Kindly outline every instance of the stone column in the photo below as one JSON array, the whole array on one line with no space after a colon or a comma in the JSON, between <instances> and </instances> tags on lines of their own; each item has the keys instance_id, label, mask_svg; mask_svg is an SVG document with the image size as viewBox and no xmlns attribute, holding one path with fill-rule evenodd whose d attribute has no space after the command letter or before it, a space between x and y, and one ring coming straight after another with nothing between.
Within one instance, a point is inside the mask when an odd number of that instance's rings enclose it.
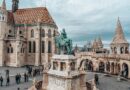
<instances>
[{"instance_id":1,"label":"stone column","mask_svg":"<svg viewBox=\"0 0 130 90\"><path fill-rule=\"evenodd\" d=\"M35 48L35 65L38 66L39 66L40 62L39 63L40 57L40 24L38 24L37 28L38 26L38 28L36 32L35 33L35 38L36 36L35 41L35 45L36 43Z\"/></svg>"},{"instance_id":2,"label":"stone column","mask_svg":"<svg viewBox=\"0 0 130 90\"><path fill-rule=\"evenodd\" d=\"M2 40L0 40L0 66L4 66L5 59L4 56L4 41Z\"/></svg>"},{"instance_id":3,"label":"stone column","mask_svg":"<svg viewBox=\"0 0 130 90\"><path fill-rule=\"evenodd\" d=\"M45 40L45 63L49 63L48 60L48 37L46 35Z\"/></svg>"}]
</instances>

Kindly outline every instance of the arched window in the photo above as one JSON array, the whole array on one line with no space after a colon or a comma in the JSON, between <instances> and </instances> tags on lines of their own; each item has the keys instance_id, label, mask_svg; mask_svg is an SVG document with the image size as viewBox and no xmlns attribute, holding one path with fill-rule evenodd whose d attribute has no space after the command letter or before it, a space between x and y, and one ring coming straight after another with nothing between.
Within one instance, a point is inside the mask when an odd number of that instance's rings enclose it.
<instances>
[{"instance_id":1,"label":"arched window","mask_svg":"<svg viewBox=\"0 0 130 90\"><path fill-rule=\"evenodd\" d=\"M120 49L120 53L123 54L124 48L122 46Z\"/></svg>"},{"instance_id":2,"label":"arched window","mask_svg":"<svg viewBox=\"0 0 130 90\"><path fill-rule=\"evenodd\" d=\"M7 53L10 53L10 50L8 46L7 49Z\"/></svg>"},{"instance_id":3,"label":"arched window","mask_svg":"<svg viewBox=\"0 0 130 90\"><path fill-rule=\"evenodd\" d=\"M30 54L31 52L31 41L29 41L28 44L28 50Z\"/></svg>"},{"instance_id":4,"label":"arched window","mask_svg":"<svg viewBox=\"0 0 130 90\"><path fill-rule=\"evenodd\" d=\"M45 30L43 28L41 31L41 37L45 37Z\"/></svg>"},{"instance_id":5,"label":"arched window","mask_svg":"<svg viewBox=\"0 0 130 90\"><path fill-rule=\"evenodd\" d=\"M54 30L53 35L55 38L56 34L56 30Z\"/></svg>"},{"instance_id":6,"label":"arched window","mask_svg":"<svg viewBox=\"0 0 130 90\"><path fill-rule=\"evenodd\" d=\"M36 44L34 40L33 42L33 53L35 53L36 49Z\"/></svg>"},{"instance_id":7,"label":"arched window","mask_svg":"<svg viewBox=\"0 0 130 90\"><path fill-rule=\"evenodd\" d=\"M51 53L52 51L51 41L48 41L48 53Z\"/></svg>"},{"instance_id":8,"label":"arched window","mask_svg":"<svg viewBox=\"0 0 130 90\"><path fill-rule=\"evenodd\" d=\"M118 48L114 47L114 53L117 54L117 49Z\"/></svg>"},{"instance_id":9,"label":"arched window","mask_svg":"<svg viewBox=\"0 0 130 90\"><path fill-rule=\"evenodd\" d=\"M48 33L48 37L51 37L51 30L49 28Z\"/></svg>"},{"instance_id":10,"label":"arched window","mask_svg":"<svg viewBox=\"0 0 130 90\"><path fill-rule=\"evenodd\" d=\"M13 47L11 47L11 53L13 53Z\"/></svg>"},{"instance_id":11,"label":"arched window","mask_svg":"<svg viewBox=\"0 0 130 90\"><path fill-rule=\"evenodd\" d=\"M34 37L34 30L32 28L31 33L31 37Z\"/></svg>"},{"instance_id":12,"label":"arched window","mask_svg":"<svg viewBox=\"0 0 130 90\"><path fill-rule=\"evenodd\" d=\"M44 53L45 51L45 42L43 40L41 44L42 44L41 46L42 48L41 47L42 51L40 52Z\"/></svg>"}]
</instances>

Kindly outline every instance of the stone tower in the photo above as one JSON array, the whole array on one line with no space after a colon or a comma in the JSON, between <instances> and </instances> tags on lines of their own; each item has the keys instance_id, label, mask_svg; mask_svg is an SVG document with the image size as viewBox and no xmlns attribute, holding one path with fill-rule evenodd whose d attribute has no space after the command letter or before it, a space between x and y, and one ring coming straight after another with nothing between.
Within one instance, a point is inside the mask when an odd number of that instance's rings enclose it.
<instances>
[{"instance_id":1,"label":"stone tower","mask_svg":"<svg viewBox=\"0 0 130 90\"><path fill-rule=\"evenodd\" d=\"M19 4L19 0L12 0L12 4L13 2L12 7L12 12L16 12L14 11L18 10L19 5L17 4Z\"/></svg>"},{"instance_id":2,"label":"stone tower","mask_svg":"<svg viewBox=\"0 0 130 90\"><path fill-rule=\"evenodd\" d=\"M0 52L0 66L4 64L4 50L5 52L4 45L5 47L4 43L4 40L6 32L7 22L7 13L5 0L3 0L2 7L1 5L0 12L0 49L1 47Z\"/></svg>"},{"instance_id":3,"label":"stone tower","mask_svg":"<svg viewBox=\"0 0 130 90\"><path fill-rule=\"evenodd\" d=\"M118 19L116 29L114 37L112 43L110 45L112 54L128 54L129 52L128 53L129 48L129 44L125 38L122 27L119 17Z\"/></svg>"}]
</instances>

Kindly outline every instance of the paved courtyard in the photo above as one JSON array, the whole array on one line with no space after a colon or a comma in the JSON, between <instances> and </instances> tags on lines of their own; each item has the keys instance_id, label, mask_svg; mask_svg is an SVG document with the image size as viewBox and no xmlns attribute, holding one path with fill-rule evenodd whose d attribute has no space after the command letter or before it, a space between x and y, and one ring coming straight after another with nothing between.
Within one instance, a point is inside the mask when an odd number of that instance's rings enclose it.
<instances>
[{"instance_id":1,"label":"paved courtyard","mask_svg":"<svg viewBox=\"0 0 130 90\"><path fill-rule=\"evenodd\" d=\"M107 76L103 74L100 74L99 72L99 83L100 83L98 87L99 89L100 90L130 90L130 81L128 80L123 80L119 82L118 80L117 82L117 77L115 76ZM89 80L93 79L94 75L94 73L90 72L88 72L87 75L88 80Z\"/></svg>"},{"instance_id":2,"label":"paved courtyard","mask_svg":"<svg viewBox=\"0 0 130 90\"><path fill-rule=\"evenodd\" d=\"M5 77L5 70L9 69L11 78L10 79L10 86L5 86L6 81L5 83L6 80L4 78L4 86L2 87L0 87L0 90L17 90L18 86L20 89L21 90L26 90L30 87L31 87L33 82L33 78L29 78L29 82L25 83L24 81L24 77L22 75L21 82L21 83L17 85L15 81L15 75L18 73L22 74L21 75L26 72L27 72L25 68L19 68L5 67L0 67L0 76L3 75L1 76ZM35 76L36 80L40 81L38 80L42 80L42 74L41 76L36 76L36 78Z\"/></svg>"},{"instance_id":3,"label":"paved courtyard","mask_svg":"<svg viewBox=\"0 0 130 90\"><path fill-rule=\"evenodd\" d=\"M98 86L99 90L130 90L130 81L128 80L123 80L120 82L117 81L117 77L113 76L106 76L103 74L98 73L99 75L99 77L100 85ZM22 73L21 74L27 71L26 70L25 68L16 68L4 67L0 67L0 72L3 77L5 74L5 70L8 69L10 70L10 75L12 75L11 78L11 82L10 86L6 87L5 85L5 81L4 84L4 86L2 87L0 87L0 90L17 90L18 87L20 87L20 90L26 90L30 87L31 87L33 79L34 78L30 78L29 81L30 82L24 83L23 79L24 80L22 76L22 79L21 84L17 85L16 86L14 75L18 73ZM87 79L89 80L93 79L94 75L94 73L92 72L87 72ZM41 76L37 76L36 79L37 80L42 80L42 74Z\"/></svg>"}]
</instances>

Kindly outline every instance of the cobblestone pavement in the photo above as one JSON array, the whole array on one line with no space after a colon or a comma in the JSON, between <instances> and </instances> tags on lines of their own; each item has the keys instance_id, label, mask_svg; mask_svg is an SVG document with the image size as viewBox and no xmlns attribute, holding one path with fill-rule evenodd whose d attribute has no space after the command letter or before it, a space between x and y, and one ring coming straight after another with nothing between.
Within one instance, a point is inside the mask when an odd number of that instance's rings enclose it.
<instances>
[{"instance_id":1,"label":"cobblestone pavement","mask_svg":"<svg viewBox=\"0 0 130 90\"><path fill-rule=\"evenodd\" d=\"M103 74L99 74L99 83L100 83L98 87L99 89L100 90L130 90L130 81L128 80L123 80L119 82L118 80L117 82L117 77L115 76L107 76ZM95 74L91 72L87 72L87 76L88 80L89 80L93 79L94 75Z\"/></svg>"},{"instance_id":2,"label":"cobblestone pavement","mask_svg":"<svg viewBox=\"0 0 130 90\"><path fill-rule=\"evenodd\" d=\"M97 73L99 74L99 83L100 81L99 87L98 85L99 90L130 90L130 82L128 79L127 81L123 80L121 82L117 81L117 77L113 76L109 76L109 77L104 75L104 74ZM32 82L33 78L30 78L29 82L28 83L24 83L23 79L22 78L21 84L17 85L16 86L14 75L18 73L23 73L27 70L24 68L10 68L8 67L10 71L11 76L12 74L10 86L6 87L5 85L5 81L4 84L4 86L2 87L0 87L0 90L17 90L18 87L20 87L20 90L26 90L30 87L32 86ZM87 72L87 79L89 80L93 79L94 75L94 72ZM5 72L4 71L8 68L6 67L0 67L0 71L1 75L4 75ZM41 76L37 76L36 79L37 80L42 80L42 74Z\"/></svg>"}]
</instances>

